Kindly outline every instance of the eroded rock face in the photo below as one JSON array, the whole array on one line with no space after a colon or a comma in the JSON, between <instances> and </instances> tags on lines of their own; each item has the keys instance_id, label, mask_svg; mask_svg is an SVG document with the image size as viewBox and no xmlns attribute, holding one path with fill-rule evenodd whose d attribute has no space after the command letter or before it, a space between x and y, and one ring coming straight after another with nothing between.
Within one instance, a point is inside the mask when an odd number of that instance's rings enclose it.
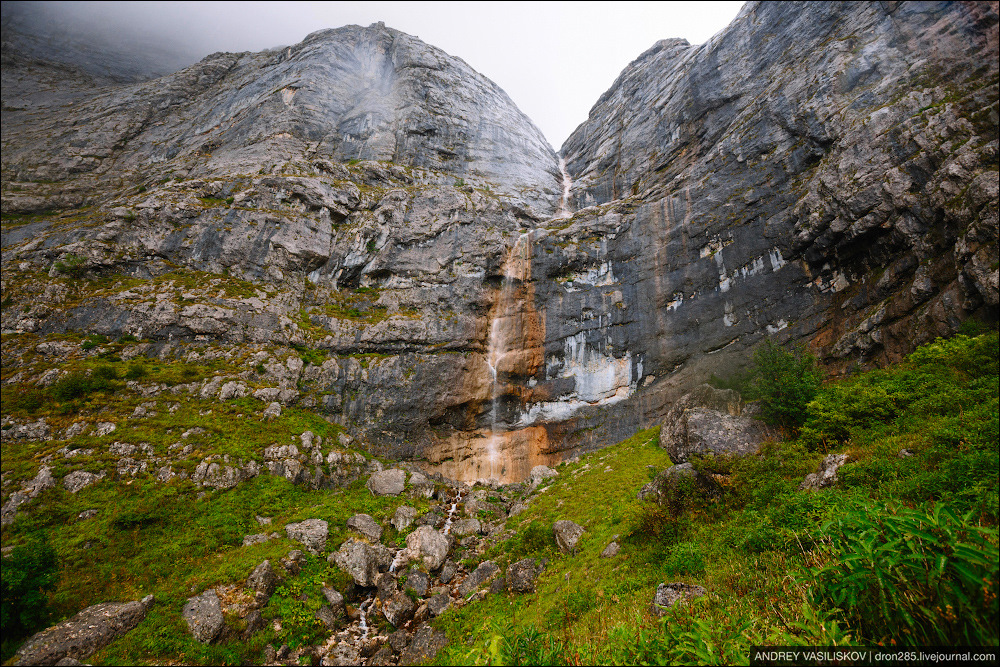
<instances>
[{"instance_id":1,"label":"eroded rock face","mask_svg":"<svg viewBox=\"0 0 1000 667\"><path fill-rule=\"evenodd\" d=\"M40 632L28 640L16 653L13 664L20 665L53 665L63 660L83 660L138 625L144 618L154 602L152 594L139 601L124 603L103 603L86 608L70 619Z\"/></svg>"}]
</instances>

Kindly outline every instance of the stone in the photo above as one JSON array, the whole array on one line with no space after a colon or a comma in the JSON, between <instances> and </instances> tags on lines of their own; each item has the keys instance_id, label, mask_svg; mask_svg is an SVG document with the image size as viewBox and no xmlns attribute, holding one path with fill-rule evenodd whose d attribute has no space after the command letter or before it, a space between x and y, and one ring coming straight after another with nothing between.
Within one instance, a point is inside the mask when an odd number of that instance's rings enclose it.
<instances>
[{"instance_id":1,"label":"stone","mask_svg":"<svg viewBox=\"0 0 1000 667\"><path fill-rule=\"evenodd\" d=\"M584 532L583 527L569 520L559 520L554 523L553 530L556 544L560 551L564 553L570 553L575 552L576 546Z\"/></svg>"},{"instance_id":2,"label":"stone","mask_svg":"<svg viewBox=\"0 0 1000 667\"><path fill-rule=\"evenodd\" d=\"M429 589L430 585L430 580L427 574L414 567L409 570L406 575L406 581L404 590L411 590L419 597L424 597Z\"/></svg>"},{"instance_id":3,"label":"stone","mask_svg":"<svg viewBox=\"0 0 1000 667\"><path fill-rule=\"evenodd\" d=\"M703 476L694 469L691 463L684 463L671 466L658 473L653 480L642 487L636 495L639 500L654 502L661 505L667 505L675 498L677 489L689 486L693 489L698 489L707 494L714 493L715 485L713 481Z\"/></svg>"},{"instance_id":4,"label":"stone","mask_svg":"<svg viewBox=\"0 0 1000 667\"><path fill-rule=\"evenodd\" d=\"M343 625L347 615L342 614L338 614L328 605L322 605L316 612L314 616L324 624L328 631L332 631L337 629Z\"/></svg>"},{"instance_id":5,"label":"stone","mask_svg":"<svg viewBox=\"0 0 1000 667\"><path fill-rule=\"evenodd\" d=\"M450 533L456 537L462 537L468 535L475 535L483 532L483 528L481 522L476 518L466 518L452 523Z\"/></svg>"},{"instance_id":6,"label":"stone","mask_svg":"<svg viewBox=\"0 0 1000 667\"><path fill-rule=\"evenodd\" d=\"M94 434L98 437L102 437L108 435L116 430L116 424L112 422L99 422L96 426Z\"/></svg>"},{"instance_id":7,"label":"stone","mask_svg":"<svg viewBox=\"0 0 1000 667\"><path fill-rule=\"evenodd\" d=\"M447 635L442 631L433 629L428 625L422 625L415 633L407 647L399 655L399 665L409 665L422 663L432 660L447 644Z\"/></svg>"},{"instance_id":8,"label":"stone","mask_svg":"<svg viewBox=\"0 0 1000 667\"><path fill-rule=\"evenodd\" d=\"M77 470L66 475L62 481L64 488L71 493L76 493L103 478L103 474L100 475L81 470Z\"/></svg>"},{"instance_id":9,"label":"stone","mask_svg":"<svg viewBox=\"0 0 1000 667\"><path fill-rule=\"evenodd\" d=\"M674 604L683 603L708 594L704 587L679 582L666 584L662 583L658 585L650 609L651 613L656 616L663 616Z\"/></svg>"},{"instance_id":10,"label":"stone","mask_svg":"<svg viewBox=\"0 0 1000 667\"><path fill-rule=\"evenodd\" d=\"M274 419L280 416L282 412L282 407L280 403L272 401L262 413L262 419L267 420Z\"/></svg>"},{"instance_id":11,"label":"stone","mask_svg":"<svg viewBox=\"0 0 1000 667\"><path fill-rule=\"evenodd\" d=\"M850 459L847 454L829 454L822 461L816 471L806 476L798 489L812 491L833 486L839 481L838 474L838 469Z\"/></svg>"},{"instance_id":12,"label":"stone","mask_svg":"<svg viewBox=\"0 0 1000 667\"><path fill-rule=\"evenodd\" d=\"M253 591L256 595L262 607L274 592L278 583L278 576L274 571L269 560L264 560L256 567L249 576L246 583L246 588Z\"/></svg>"},{"instance_id":13,"label":"stone","mask_svg":"<svg viewBox=\"0 0 1000 667\"><path fill-rule=\"evenodd\" d=\"M531 469L529 476L531 482L535 485L539 484L542 481L557 476L559 472L543 465L537 465Z\"/></svg>"},{"instance_id":14,"label":"stone","mask_svg":"<svg viewBox=\"0 0 1000 667\"><path fill-rule=\"evenodd\" d=\"M533 593L535 590L535 582L541 570L535 559L529 558L524 558L512 564L508 567L506 578L507 587L510 591L518 593Z\"/></svg>"},{"instance_id":15,"label":"stone","mask_svg":"<svg viewBox=\"0 0 1000 667\"><path fill-rule=\"evenodd\" d=\"M359 649L353 643L342 641L333 646L326 656L322 660L320 664L338 667L353 667L361 664L361 657Z\"/></svg>"},{"instance_id":16,"label":"stone","mask_svg":"<svg viewBox=\"0 0 1000 667\"><path fill-rule=\"evenodd\" d=\"M286 524L285 530L289 539L302 543L311 554L318 555L325 550L326 542L329 533L327 521L319 519L309 519L299 523Z\"/></svg>"},{"instance_id":17,"label":"stone","mask_svg":"<svg viewBox=\"0 0 1000 667\"><path fill-rule=\"evenodd\" d=\"M357 585L367 588L375 585L379 573L388 569L392 561L391 552L381 545L374 546L364 542L349 539L342 544L338 551L331 555L329 559L353 578Z\"/></svg>"},{"instance_id":18,"label":"stone","mask_svg":"<svg viewBox=\"0 0 1000 667\"><path fill-rule=\"evenodd\" d=\"M242 543L242 547L251 546L264 543L274 538L278 534L270 534L263 533L259 534L255 534L244 536Z\"/></svg>"},{"instance_id":19,"label":"stone","mask_svg":"<svg viewBox=\"0 0 1000 667\"><path fill-rule=\"evenodd\" d=\"M182 609L182 616L187 623L189 630L196 640L203 643L210 643L218 637L224 627L224 619L220 601L215 589L210 589L197 596L188 599Z\"/></svg>"},{"instance_id":20,"label":"stone","mask_svg":"<svg viewBox=\"0 0 1000 667\"><path fill-rule=\"evenodd\" d=\"M458 565L450 560L449 560L444 563L438 576L439 580L442 584L448 584L454 578L458 571Z\"/></svg>"},{"instance_id":21,"label":"stone","mask_svg":"<svg viewBox=\"0 0 1000 667\"><path fill-rule=\"evenodd\" d=\"M685 463L691 455L714 455L727 454L741 456L756 453L763 441L779 437L778 431L749 415L739 394L732 390L717 389L707 384L702 384L678 400L667 415L660 432L660 446L664 448L675 463Z\"/></svg>"},{"instance_id":22,"label":"stone","mask_svg":"<svg viewBox=\"0 0 1000 667\"><path fill-rule=\"evenodd\" d=\"M380 496L396 496L403 492L405 488L405 471L395 468L374 473L369 479L366 486L373 495Z\"/></svg>"},{"instance_id":23,"label":"stone","mask_svg":"<svg viewBox=\"0 0 1000 667\"><path fill-rule=\"evenodd\" d=\"M330 587L322 587L322 593L329 607L335 615L340 618L342 623L346 623L347 620L345 600L342 594L336 590Z\"/></svg>"},{"instance_id":24,"label":"stone","mask_svg":"<svg viewBox=\"0 0 1000 667\"><path fill-rule=\"evenodd\" d=\"M244 642L248 641L252 636L261 630L267 625L260 611L255 609L249 612L245 618L245 624L242 636Z\"/></svg>"},{"instance_id":25,"label":"stone","mask_svg":"<svg viewBox=\"0 0 1000 667\"><path fill-rule=\"evenodd\" d=\"M292 550L280 562L281 566L289 576L297 576L307 562L307 558L303 552L299 550Z\"/></svg>"},{"instance_id":26,"label":"stone","mask_svg":"<svg viewBox=\"0 0 1000 667\"><path fill-rule=\"evenodd\" d=\"M458 591L459 595L464 597L477 590L487 583L501 571L495 562L487 560L483 562L471 573L465 578L459 586Z\"/></svg>"},{"instance_id":27,"label":"stone","mask_svg":"<svg viewBox=\"0 0 1000 667\"><path fill-rule=\"evenodd\" d=\"M452 600L449 595L444 593L431 596L427 602L428 608L432 616L438 616L448 609Z\"/></svg>"},{"instance_id":28,"label":"stone","mask_svg":"<svg viewBox=\"0 0 1000 667\"><path fill-rule=\"evenodd\" d=\"M381 601L381 610L387 621L395 627L399 628L413 617L416 607L415 603L411 599L404 591L397 591L389 597Z\"/></svg>"},{"instance_id":29,"label":"stone","mask_svg":"<svg viewBox=\"0 0 1000 667\"><path fill-rule=\"evenodd\" d=\"M397 531L401 531L409 527L419 513L415 508L405 505L397 508L390 523Z\"/></svg>"},{"instance_id":30,"label":"stone","mask_svg":"<svg viewBox=\"0 0 1000 667\"><path fill-rule=\"evenodd\" d=\"M619 553L620 549L619 544L615 541L611 541L600 554L600 558L611 558L615 556Z\"/></svg>"},{"instance_id":31,"label":"stone","mask_svg":"<svg viewBox=\"0 0 1000 667\"><path fill-rule=\"evenodd\" d=\"M237 381L231 381L222 385L218 395L219 400L225 401L245 397L248 393L248 389L245 383Z\"/></svg>"},{"instance_id":32,"label":"stone","mask_svg":"<svg viewBox=\"0 0 1000 667\"><path fill-rule=\"evenodd\" d=\"M364 514L358 514L351 517L347 520L347 527L363 536L369 540L378 543L381 539L383 531L382 527L378 525L370 515Z\"/></svg>"},{"instance_id":33,"label":"stone","mask_svg":"<svg viewBox=\"0 0 1000 667\"><path fill-rule=\"evenodd\" d=\"M83 660L134 628L143 620L154 602L153 596L149 595L139 601L123 603L103 603L87 607L69 619L37 633L27 640L16 652L11 664L20 665L33 665L56 664L62 660Z\"/></svg>"},{"instance_id":34,"label":"stone","mask_svg":"<svg viewBox=\"0 0 1000 667\"><path fill-rule=\"evenodd\" d=\"M429 572L433 572L441 568L447 557L450 547L448 538L429 526L420 526L406 537L407 546L406 550L414 558L419 559L424 568Z\"/></svg>"},{"instance_id":35,"label":"stone","mask_svg":"<svg viewBox=\"0 0 1000 667\"><path fill-rule=\"evenodd\" d=\"M414 497L418 497L431 498L434 494L434 483L424 475L418 472L412 472L409 479L410 489L409 494Z\"/></svg>"}]
</instances>

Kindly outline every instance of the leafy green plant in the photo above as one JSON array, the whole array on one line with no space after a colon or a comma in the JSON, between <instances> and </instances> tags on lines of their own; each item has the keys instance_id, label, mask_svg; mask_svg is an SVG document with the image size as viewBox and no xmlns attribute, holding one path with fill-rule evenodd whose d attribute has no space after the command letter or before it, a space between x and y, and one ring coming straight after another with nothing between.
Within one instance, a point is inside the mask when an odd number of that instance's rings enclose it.
<instances>
[{"instance_id":1,"label":"leafy green plant","mask_svg":"<svg viewBox=\"0 0 1000 667\"><path fill-rule=\"evenodd\" d=\"M806 406L815 397L824 377L814 355L805 348L798 348L790 352L769 340L755 352L752 378L749 384L751 396L760 399L764 418L768 421L795 430L804 423L807 413Z\"/></svg>"},{"instance_id":2,"label":"leafy green plant","mask_svg":"<svg viewBox=\"0 0 1000 667\"><path fill-rule=\"evenodd\" d=\"M83 276L86 272L86 261L83 257L70 253L62 259L55 262L53 266L58 273L66 275L70 277L78 278Z\"/></svg>"},{"instance_id":3,"label":"leafy green plant","mask_svg":"<svg viewBox=\"0 0 1000 667\"><path fill-rule=\"evenodd\" d=\"M7 660L14 652L19 641L47 625L51 614L47 592L55 588L58 578L56 553L44 534L36 534L31 535L26 543L15 547L8 558L3 558L2 597L2 609L1 613L3 637L3 661Z\"/></svg>"},{"instance_id":4,"label":"leafy green plant","mask_svg":"<svg viewBox=\"0 0 1000 667\"><path fill-rule=\"evenodd\" d=\"M811 583L810 594L814 603L841 610L846 622L871 639L899 644L953 644L982 645L996 642L996 628L1000 618L998 611L998 530L975 525L970 514L961 515L944 503L910 509L866 503L823 525L821 532L828 540L823 564L804 573L803 578Z\"/></svg>"},{"instance_id":5,"label":"leafy green plant","mask_svg":"<svg viewBox=\"0 0 1000 667\"><path fill-rule=\"evenodd\" d=\"M108 343L109 339L105 336L101 334L91 334L85 339L81 345L81 350L88 351L94 348Z\"/></svg>"}]
</instances>

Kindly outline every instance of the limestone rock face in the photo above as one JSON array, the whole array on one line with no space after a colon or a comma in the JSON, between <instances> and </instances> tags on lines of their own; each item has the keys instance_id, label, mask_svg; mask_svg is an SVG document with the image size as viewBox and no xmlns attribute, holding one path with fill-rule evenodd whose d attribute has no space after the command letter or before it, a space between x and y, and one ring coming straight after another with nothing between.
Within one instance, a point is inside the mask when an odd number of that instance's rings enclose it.
<instances>
[{"instance_id":1,"label":"limestone rock face","mask_svg":"<svg viewBox=\"0 0 1000 667\"><path fill-rule=\"evenodd\" d=\"M40 632L29 639L16 653L13 664L20 665L52 665L67 659L83 660L133 628L143 620L153 603L153 595L138 601L123 603L103 603L86 608L70 619Z\"/></svg>"}]
</instances>

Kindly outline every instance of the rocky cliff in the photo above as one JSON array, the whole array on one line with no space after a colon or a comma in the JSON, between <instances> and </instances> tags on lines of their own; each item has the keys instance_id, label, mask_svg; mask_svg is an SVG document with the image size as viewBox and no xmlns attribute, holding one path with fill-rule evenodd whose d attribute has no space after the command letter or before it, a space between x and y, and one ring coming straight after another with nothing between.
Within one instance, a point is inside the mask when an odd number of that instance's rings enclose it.
<instances>
[{"instance_id":1,"label":"rocky cliff","mask_svg":"<svg viewBox=\"0 0 1000 667\"><path fill-rule=\"evenodd\" d=\"M24 55L5 37L3 57L3 280L4 382L41 381L18 354L57 334L142 337L152 357L216 354L251 343L266 349L239 380L273 390L346 426L374 452L414 458L455 479L523 478L532 467L613 440L661 417L679 390L739 365L764 337L807 342L835 367L889 361L973 316L997 318L997 3L749 3L731 26L701 47L672 39L658 43L627 68L561 150L567 173L541 134L500 89L458 59L380 24L316 32L294 47L261 53L215 54L180 72L142 83L109 84Z\"/></svg>"}]
</instances>

